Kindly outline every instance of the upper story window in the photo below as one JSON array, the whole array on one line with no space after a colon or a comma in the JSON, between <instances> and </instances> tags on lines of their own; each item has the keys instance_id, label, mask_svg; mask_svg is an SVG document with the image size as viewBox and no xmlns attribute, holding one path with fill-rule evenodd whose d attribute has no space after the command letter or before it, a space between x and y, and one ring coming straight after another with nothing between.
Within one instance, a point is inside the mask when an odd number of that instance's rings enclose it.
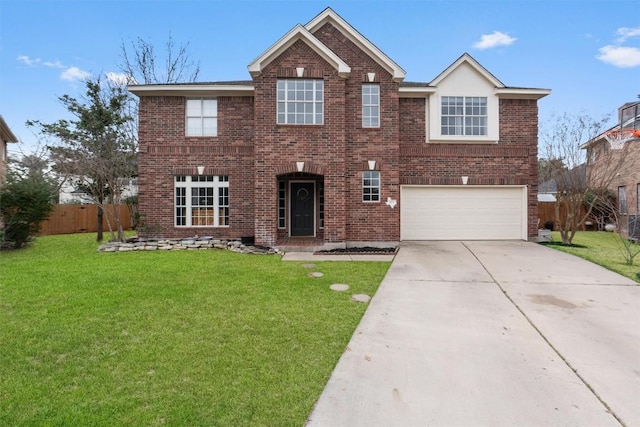
<instances>
[{"instance_id":1,"label":"upper story window","mask_svg":"<svg viewBox=\"0 0 640 427\"><path fill-rule=\"evenodd\" d=\"M186 136L217 136L217 99L187 99L186 112Z\"/></svg>"},{"instance_id":2,"label":"upper story window","mask_svg":"<svg viewBox=\"0 0 640 427\"><path fill-rule=\"evenodd\" d=\"M277 81L277 124L323 124L324 86L323 80L312 79L288 79Z\"/></svg>"},{"instance_id":3,"label":"upper story window","mask_svg":"<svg viewBox=\"0 0 640 427\"><path fill-rule=\"evenodd\" d=\"M380 87L376 84L363 84L362 89L362 127L370 128L372 127L380 127Z\"/></svg>"},{"instance_id":4,"label":"upper story window","mask_svg":"<svg viewBox=\"0 0 640 427\"><path fill-rule=\"evenodd\" d=\"M450 96L443 96L441 100L441 135L487 136L487 97L472 97Z\"/></svg>"}]
</instances>

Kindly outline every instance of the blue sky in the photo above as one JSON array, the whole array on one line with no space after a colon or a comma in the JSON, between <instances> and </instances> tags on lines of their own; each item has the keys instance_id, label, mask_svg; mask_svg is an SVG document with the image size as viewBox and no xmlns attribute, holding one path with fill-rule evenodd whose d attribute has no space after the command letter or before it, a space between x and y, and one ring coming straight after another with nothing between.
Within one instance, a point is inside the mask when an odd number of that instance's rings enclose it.
<instances>
[{"instance_id":1,"label":"blue sky","mask_svg":"<svg viewBox=\"0 0 640 427\"><path fill-rule=\"evenodd\" d=\"M69 117L56 98L65 94L77 97L82 96L82 77L118 71L120 44L141 37L161 51L170 35L177 44L188 42L192 57L201 63L200 81L249 80L247 65L297 23L305 24L329 6L407 71L406 81L429 82L463 53L468 52L506 85L552 89L552 94L539 102L542 126L554 113L585 112L597 118L610 113L613 126L617 107L625 102L637 100L640 93L640 2L630 0L476 1L219 1L72 1L0 0L0 113L21 142L22 152L31 152L39 140L25 124L26 120L40 120L46 123ZM12 144L10 154L18 152L17 144Z\"/></svg>"}]
</instances>

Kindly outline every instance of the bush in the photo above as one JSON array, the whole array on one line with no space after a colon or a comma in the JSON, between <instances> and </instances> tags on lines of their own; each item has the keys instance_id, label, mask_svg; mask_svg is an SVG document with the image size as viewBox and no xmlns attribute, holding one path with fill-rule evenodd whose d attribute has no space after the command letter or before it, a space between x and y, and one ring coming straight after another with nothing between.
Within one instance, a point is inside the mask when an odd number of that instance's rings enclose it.
<instances>
[{"instance_id":1,"label":"bush","mask_svg":"<svg viewBox=\"0 0 640 427\"><path fill-rule=\"evenodd\" d=\"M10 175L7 182L0 191L0 213L3 223L3 246L12 246L16 249L20 248L29 241L31 237L39 231L40 223L48 217L53 208L51 186L43 178L32 177L22 178Z\"/></svg>"}]
</instances>

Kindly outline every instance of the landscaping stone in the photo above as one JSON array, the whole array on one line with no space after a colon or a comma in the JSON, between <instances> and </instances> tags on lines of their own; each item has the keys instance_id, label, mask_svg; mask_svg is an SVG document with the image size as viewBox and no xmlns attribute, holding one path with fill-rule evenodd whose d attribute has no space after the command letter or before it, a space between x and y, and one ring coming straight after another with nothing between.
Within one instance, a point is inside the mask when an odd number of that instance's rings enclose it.
<instances>
[{"instance_id":1,"label":"landscaping stone","mask_svg":"<svg viewBox=\"0 0 640 427\"><path fill-rule=\"evenodd\" d=\"M305 263L307 264L302 264L303 269L304 268L311 269L316 268L316 264L310 263Z\"/></svg>"},{"instance_id":2,"label":"landscaping stone","mask_svg":"<svg viewBox=\"0 0 640 427\"><path fill-rule=\"evenodd\" d=\"M362 303L366 303L370 301L371 297L365 294L355 294L351 296L352 301Z\"/></svg>"},{"instance_id":3,"label":"landscaping stone","mask_svg":"<svg viewBox=\"0 0 640 427\"><path fill-rule=\"evenodd\" d=\"M246 245L237 240L228 240L214 239L211 237L199 237L201 238L173 239L157 239L157 240L138 238L133 238L129 241L125 242L111 242L101 245L98 249L99 252L118 252L141 251L148 251L161 250L165 251L174 250L207 250L216 249L227 250L239 253L248 254L277 254L281 252L277 249L251 246Z\"/></svg>"},{"instance_id":4,"label":"landscaping stone","mask_svg":"<svg viewBox=\"0 0 640 427\"><path fill-rule=\"evenodd\" d=\"M323 277L323 273L319 272L311 272L307 274L309 275L307 276L311 277L315 277L316 278Z\"/></svg>"},{"instance_id":5,"label":"landscaping stone","mask_svg":"<svg viewBox=\"0 0 640 427\"><path fill-rule=\"evenodd\" d=\"M345 284L332 284L330 287L330 289L337 292L341 292L346 291L349 289L349 285Z\"/></svg>"}]
</instances>

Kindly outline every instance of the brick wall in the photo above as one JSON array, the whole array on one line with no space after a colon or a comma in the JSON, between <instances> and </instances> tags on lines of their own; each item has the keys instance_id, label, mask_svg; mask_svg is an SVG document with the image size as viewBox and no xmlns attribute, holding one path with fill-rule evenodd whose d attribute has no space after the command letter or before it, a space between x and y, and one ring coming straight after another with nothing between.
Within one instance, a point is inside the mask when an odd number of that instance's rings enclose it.
<instances>
[{"instance_id":1,"label":"brick wall","mask_svg":"<svg viewBox=\"0 0 640 427\"><path fill-rule=\"evenodd\" d=\"M388 197L399 200L399 106L398 85L389 73L328 23L313 34L352 67L350 77L345 82L344 104L345 108L344 122L346 145L346 161L344 165L346 212L346 240L359 242L374 241L399 241L399 210L391 208L384 203ZM362 83L368 83L367 73L375 73L374 82L380 85L380 114L381 126L377 128L362 128ZM369 170L368 160L376 160L376 169L381 173L381 202L362 202L362 172Z\"/></svg>"},{"instance_id":2,"label":"brick wall","mask_svg":"<svg viewBox=\"0 0 640 427\"><path fill-rule=\"evenodd\" d=\"M299 41L268 65L254 81L256 99L255 106L255 177L254 182L256 195L255 216L255 231L256 243L264 245L276 244L277 232L277 179L279 174L296 173L296 161L305 162L305 172L314 171L324 173L325 203L325 224L324 237L326 241L340 242L345 240L345 197L346 193L344 177L345 163L345 107L344 102L345 80L337 75L337 71L303 42ZM277 97L276 88L278 79L294 77L297 67L304 67L304 78L320 78L324 80L324 125L277 125L276 120Z\"/></svg>"},{"instance_id":3,"label":"brick wall","mask_svg":"<svg viewBox=\"0 0 640 427\"><path fill-rule=\"evenodd\" d=\"M461 185L461 176L469 176L469 185L528 185L528 236L537 236L537 142L538 118L537 101L500 99L500 139L498 144L426 144L424 123L425 109L424 100L412 99L400 99L400 120L402 124L400 151L400 161L403 166L400 176L400 184L431 185Z\"/></svg>"},{"instance_id":4,"label":"brick wall","mask_svg":"<svg viewBox=\"0 0 640 427\"><path fill-rule=\"evenodd\" d=\"M186 97L171 97L147 96L140 99L139 126L139 208L143 216L141 234L147 237L187 237L195 235L225 238L235 238L253 235L253 220L254 196L251 184L253 176L253 99L249 97L218 97L218 137L185 137L185 111ZM230 191L230 227L174 227L174 176L179 175L197 175L197 166L205 166L205 175L228 175Z\"/></svg>"},{"instance_id":5,"label":"brick wall","mask_svg":"<svg viewBox=\"0 0 640 427\"><path fill-rule=\"evenodd\" d=\"M255 236L256 244L271 246L287 233L278 229L278 179L310 179L324 183L325 215L324 230L316 230L317 236L326 242L369 241L399 241L400 208L392 209L384 203L389 198L400 201L400 184L459 185L461 175L470 176L470 185L527 185L529 189L529 235L534 236L537 230L537 101L500 99L500 140L498 144L430 144L426 142L425 117L425 99L399 98L398 85L389 73L360 50L330 24L326 24L314 34L352 68L348 79L341 78L334 68L302 41L298 41L262 70L261 74L254 78L254 97L218 97L218 137L185 137L185 97L146 96L140 99L140 210L144 213L145 234L154 237L187 237L195 234L226 238ZM230 190L230 227L196 228L173 227L174 175L196 174L196 166L205 166L205 174L228 175ZM324 80L324 125L280 125L276 124L277 80L281 78L296 78L299 66L304 68L303 78ZM372 129L361 128L361 89L371 71L381 88L381 127ZM381 174L381 202L362 202L362 172L368 170L369 160L376 161L376 168ZM305 162L302 174L296 169L296 162Z\"/></svg>"}]
</instances>

